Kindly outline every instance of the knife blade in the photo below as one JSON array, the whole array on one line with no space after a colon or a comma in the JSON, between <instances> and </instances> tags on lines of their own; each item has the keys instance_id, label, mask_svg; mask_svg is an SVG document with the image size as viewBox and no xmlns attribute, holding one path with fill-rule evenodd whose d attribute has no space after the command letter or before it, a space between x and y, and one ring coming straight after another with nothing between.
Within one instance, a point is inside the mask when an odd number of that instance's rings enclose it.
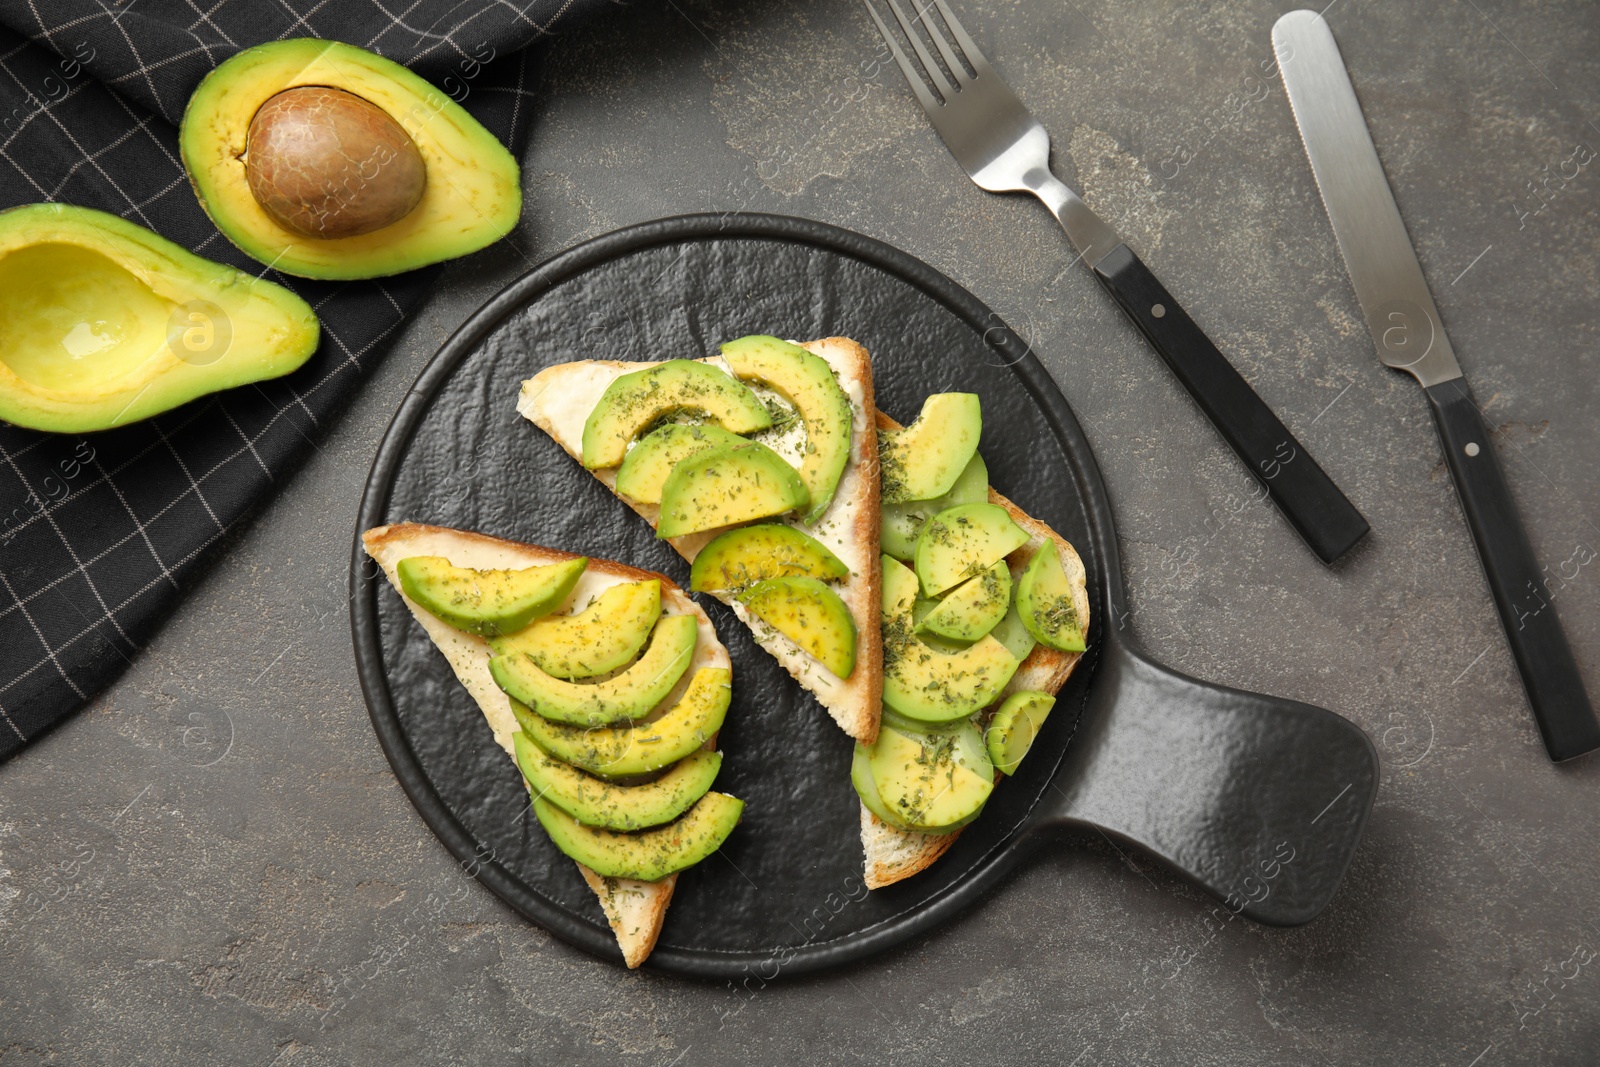
<instances>
[{"instance_id":1,"label":"knife blade","mask_svg":"<svg viewBox=\"0 0 1600 1067\"><path fill-rule=\"evenodd\" d=\"M1281 75L1329 219L1380 360L1417 378L1430 404L1449 468L1503 627L1550 759L1559 762L1600 747L1600 729L1553 603L1543 595L1542 574L1495 452L1492 433L1466 384L1390 189L1338 47L1325 20L1314 11L1300 10L1281 16L1271 32Z\"/></svg>"}]
</instances>

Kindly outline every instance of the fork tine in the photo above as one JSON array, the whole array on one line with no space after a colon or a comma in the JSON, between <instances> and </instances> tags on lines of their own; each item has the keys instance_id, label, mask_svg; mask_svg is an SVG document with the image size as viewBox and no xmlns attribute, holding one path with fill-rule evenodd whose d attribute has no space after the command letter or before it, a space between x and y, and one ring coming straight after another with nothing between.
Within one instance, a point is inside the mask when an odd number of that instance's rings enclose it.
<instances>
[{"instance_id":1,"label":"fork tine","mask_svg":"<svg viewBox=\"0 0 1600 1067\"><path fill-rule=\"evenodd\" d=\"M989 66L981 51L966 31L944 0L933 0L936 6L947 25L951 30L969 63L975 72L981 74L989 70Z\"/></svg>"},{"instance_id":2,"label":"fork tine","mask_svg":"<svg viewBox=\"0 0 1600 1067\"><path fill-rule=\"evenodd\" d=\"M907 57L899 46L893 34L879 16L870 0L863 0L864 4L903 73L924 109L931 113L942 106L939 100L932 95L912 61Z\"/></svg>"},{"instance_id":3,"label":"fork tine","mask_svg":"<svg viewBox=\"0 0 1600 1067\"><path fill-rule=\"evenodd\" d=\"M950 72L963 87L972 80L965 68L951 48L944 34L939 28L936 21L927 17L927 8L923 7L921 20L929 35L942 56Z\"/></svg>"},{"instance_id":4,"label":"fork tine","mask_svg":"<svg viewBox=\"0 0 1600 1067\"><path fill-rule=\"evenodd\" d=\"M945 78L937 63L923 44L912 23L906 16L897 0L887 0L888 4L905 34L922 63L928 78L945 98L947 102L956 91L956 87L950 84Z\"/></svg>"}]
</instances>

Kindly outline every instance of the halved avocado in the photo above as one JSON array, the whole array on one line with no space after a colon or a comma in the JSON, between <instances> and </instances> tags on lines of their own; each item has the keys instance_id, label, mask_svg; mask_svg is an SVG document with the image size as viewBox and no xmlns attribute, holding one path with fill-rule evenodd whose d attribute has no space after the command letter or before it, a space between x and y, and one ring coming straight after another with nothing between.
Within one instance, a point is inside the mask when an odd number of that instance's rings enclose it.
<instances>
[{"instance_id":1,"label":"halved avocado","mask_svg":"<svg viewBox=\"0 0 1600 1067\"><path fill-rule=\"evenodd\" d=\"M966 648L941 649L919 639L912 628L917 586L916 576L900 563L885 555L882 559L882 629L884 666L883 701L897 712L921 722L944 723L963 718L995 701L1021 662L991 635L985 635Z\"/></svg>"},{"instance_id":2,"label":"halved avocado","mask_svg":"<svg viewBox=\"0 0 1600 1067\"><path fill-rule=\"evenodd\" d=\"M796 470L772 449L758 443L750 442L736 448L720 448L698 453L675 466L664 487L656 535L663 539L775 516L791 511L806 509L809 495Z\"/></svg>"},{"instance_id":3,"label":"halved avocado","mask_svg":"<svg viewBox=\"0 0 1600 1067\"><path fill-rule=\"evenodd\" d=\"M114 215L64 204L33 204L0 212L0 418L19 426L59 433L95 432L142 420L211 392L287 374L301 366L317 347L320 327L310 305L285 288L201 258L150 231Z\"/></svg>"},{"instance_id":4,"label":"halved avocado","mask_svg":"<svg viewBox=\"0 0 1600 1067\"><path fill-rule=\"evenodd\" d=\"M695 591L740 591L762 580L781 577L804 576L826 581L842 580L849 575L849 568L818 541L801 531L783 524L757 524L727 531L708 543L695 557L691 570L691 589Z\"/></svg>"},{"instance_id":5,"label":"halved avocado","mask_svg":"<svg viewBox=\"0 0 1600 1067\"><path fill-rule=\"evenodd\" d=\"M721 765L721 752L707 751L694 752L654 781L640 785L622 786L590 775L546 755L520 730L513 735L517 763L534 797L549 801L584 825L620 831L632 831L673 821L708 791Z\"/></svg>"},{"instance_id":6,"label":"halved avocado","mask_svg":"<svg viewBox=\"0 0 1600 1067\"><path fill-rule=\"evenodd\" d=\"M994 769L983 744L982 732L970 723L955 731L911 734L884 727L868 753L868 767L882 805L892 816L887 820L902 828L923 833L948 833L968 823L980 813L994 787Z\"/></svg>"},{"instance_id":7,"label":"halved avocado","mask_svg":"<svg viewBox=\"0 0 1600 1067\"><path fill-rule=\"evenodd\" d=\"M992 631L1005 615L1011 602L1012 582L1006 560L997 561L983 573L967 580L946 594L914 627L918 634L930 634L956 641L974 641Z\"/></svg>"},{"instance_id":8,"label":"halved avocado","mask_svg":"<svg viewBox=\"0 0 1600 1067\"><path fill-rule=\"evenodd\" d=\"M646 651L628 669L605 681L594 683L569 682L546 673L527 654L497 655L489 661L490 674L502 690L546 719L571 725L595 726L626 719L636 720L644 717L669 694L692 660L698 632L697 616L686 614L663 616L657 623Z\"/></svg>"},{"instance_id":9,"label":"halved avocado","mask_svg":"<svg viewBox=\"0 0 1600 1067\"><path fill-rule=\"evenodd\" d=\"M720 729L731 701L731 670L710 667L697 670L681 700L654 722L615 728L583 728L551 722L514 700L510 704L522 732L547 755L597 775L619 778L651 773L678 761L704 745Z\"/></svg>"},{"instance_id":10,"label":"halved avocado","mask_svg":"<svg viewBox=\"0 0 1600 1067\"><path fill-rule=\"evenodd\" d=\"M669 423L648 433L627 453L618 469L615 486L617 492L638 503L660 504L663 484L675 465L683 459L714 447L736 447L745 443L745 439L714 424Z\"/></svg>"},{"instance_id":11,"label":"halved avocado","mask_svg":"<svg viewBox=\"0 0 1600 1067\"><path fill-rule=\"evenodd\" d=\"M1047 539L1031 561L1017 585L1017 605L1022 621L1030 633L1040 643L1060 651L1080 652L1085 650L1085 638L1077 612L1074 591L1061 563L1057 546L1054 540Z\"/></svg>"},{"instance_id":12,"label":"halved avocado","mask_svg":"<svg viewBox=\"0 0 1600 1067\"><path fill-rule=\"evenodd\" d=\"M1055 701L1054 695L1039 691L1020 691L1009 696L996 712L985 735L987 752L996 769L1008 776L1013 774L1030 749Z\"/></svg>"},{"instance_id":13,"label":"halved avocado","mask_svg":"<svg viewBox=\"0 0 1600 1067\"><path fill-rule=\"evenodd\" d=\"M487 130L445 94L401 65L352 45L313 39L290 39L247 48L216 67L190 96L178 138L183 163L202 207L227 238L250 256L284 273L319 279L353 279L391 275L476 251L501 238L514 227L521 213L521 177L516 160ZM272 160L285 182L300 180L313 198L302 205L313 218L324 219L364 208L370 197L389 202L411 190L396 190L395 183L416 184L407 140L421 160L422 186L413 206L394 222L350 236L316 237L290 227L252 190L252 166L259 176L267 160L251 158L251 130L264 106L281 94L311 87L340 90L377 111L358 114L323 97L287 114L293 128L273 147L257 143L255 151L294 152L307 145L306 157ZM391 137L370 137L374 127L385 124ZM358 141L357 159L348 154Z\"/></svg>"},{"instance_id":14,"label":"halved avocado","mask_svg":"<svg viewBox=\"0 0 1600 1067\"><path fill-rule=\"evenodd\" d=\"M733 434L744 434L767 428L772 422L771 414L750 389L719 368L693 360L674 359L614 378L586 419L582 440L582 464L589 470L620 466L633 439L648 431L655 423L688 412L700 414Z\"/></svg>"},{"instance_id":15,"label":"halved avocado","mask_svg":"<svg viewBox=\"0 0 1600 1067\"><path fill-rule=\"evenodd\" d=\"M557 564L516 569L477 570L452 565L446 558L438 556L419 556L402 559L396 568L402 590L412 601L455 628L486 637L520 631L534 619L555 610L566 600L587 566L587 558L580 557Z\"/></svg>"},{"instance_id":16,"label":"halved avocado","mask_svg":"<svg viewBox=\"0 0 1600 1067\"><path fill-rule=\"evenodd\" d=\"M798 471L810 494L811 507L800 520L808 525L815 522L828 507L850 455L853 414L850 401L827 362L797 345L767 335L752 335L722 344L721 352L738 379L758 381L782 395L797 409L806 429L805 454Z\"/></svg>"},{"instance_id":17,"label":"halved avocado","mask_svg":"<svg viewBox=\"0 0 1600 1067\"><path fill-rule=\"evenodd\" d=\"M557 847L566 855L603 876L653 882L698 863L717 850L736 827L744 806L741 800L723 793L708 792L685 814L674 822L630 834L587 827L545 799L533 800L535 813Z\"/></svg>"},{"instance_id":18,"label":"halved avocado","mask_svg":"<svg viewBox=\"0 0 1600 1067\"><path fill-rule=\"evenodd\" d=\"M915 568L924 596L938 596L968 578L979 575L1010 553L1028 542L1029 537L1003 507L995 504L981 503L956 506L941 512L925 525L918 539L915 555Z\"/></svg>"},{"instance_id":19,"label":"halved avocado","mask_svg":"<svg viewBox=\"0 0 1600 1067\"><path fill-rule=\"evenodd\" d=\"M988 500L987 468L980 454L976 452L948 492L931 500L881 504L881 547L883 552L909 563L914 559L916 541L927 521L942 511L962 504L983 503Z\"/></svg>"},{"instance_id":20,"label":"halved avocado","mask_svg":"<svg viewBox=\"0 0 1600 1067\"><path fill-rule=\"evenodd\" d=\"M660 614L660 583L657 579L612 585L583 610L573 615L546 615L513 634L491 639L490 644L496 654L526 653L543 672L564 679L590 678L618 669L634 659L646 643Z\"/></svg>"},{"instance_id":21,"label":"halved avocado","mask_svg":"<svg viewBox=\"0 0 1600 1067\"><path fill-rule=\"evenodd\" d=\"M881 469L881 502L888 503L932 499L949 491L976 452L981 434L982 418L979 396L968 393L944 393L928 396L916 421L900 430L879 431L879 453Z\"/></svg>"},{"instance_id":22,"label":"halved avocado","mask_svg":"<svg viewBox=\"0 0 1600 1067\"><path fill-rule=\"evenodd\" d=\"M850 677L855 667L857 630L849 609L834 590L814 577L794 576L767 579L757 583L740 595L739 601L754 615L778 631L822 664L829 672L842 679Z\"/></svg>"}]
</instances>

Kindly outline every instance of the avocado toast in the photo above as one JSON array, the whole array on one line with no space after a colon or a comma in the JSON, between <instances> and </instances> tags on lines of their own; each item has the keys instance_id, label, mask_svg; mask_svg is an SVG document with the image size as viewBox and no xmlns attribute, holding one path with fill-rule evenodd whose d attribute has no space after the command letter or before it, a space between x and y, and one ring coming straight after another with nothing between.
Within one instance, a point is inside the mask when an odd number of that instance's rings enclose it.
<instances>
[{"instance_id":1,"label":"avocado toast","mask_svg":"<svg viewBox=\"0 0 1600 1067\"><path fill-rule=\"evenodd\" d=\"M722 759L714 747L731 689L731 661L705 612L668 578L627 565L442 527L405 523L369 529L362 541L484 714L496 743L516 761L531 789L536 817L594 890L630 968L639 966L655 946L679 870L716 848L738 820L740 801L708 790Z\"/></svg>"},{"instance_id":2,"label":"avocado toast","mask_svg":"<svg viewBox=\"0 0 1600 1067\"><path fill-rule=\"evenodd\" d=\"M724 344L720 357L652 363L591 360L553 365L523 383L517 409L633 508L695 566L692 587L728 603L765 649L810 691L849 736L869 743L877 736L881 704L880 578L876 416L870 359L864 347L843 337L796 344L758 335Z\"/></svg>"}]
</instances>

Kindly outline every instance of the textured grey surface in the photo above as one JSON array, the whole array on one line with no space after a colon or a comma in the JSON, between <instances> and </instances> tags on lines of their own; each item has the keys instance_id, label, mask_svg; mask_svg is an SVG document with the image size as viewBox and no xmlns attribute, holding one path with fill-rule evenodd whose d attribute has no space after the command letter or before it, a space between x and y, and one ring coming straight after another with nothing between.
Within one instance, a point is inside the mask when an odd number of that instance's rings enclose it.
<instances>
[{"instance_id":1,"label":"textured grey surface","mask_svg":"<svg viewBox=\"0 0 1600 1067\"><path fill-rule=\"evenodd\" d=\"M1600 817L1600 758L1556 768L1544 759L1416 386L1375 362L1278 83L1260 80L1278 4L964 3L968 26L1077 165L1075 179L1308 445L1372 521L1370 541L1326 571L1262 505L1209 426L1081 268L1038 204L983 194L959 177L851 0L792 6L671 1L630 7L557 44L525 173L528 209L514 242L458 264L356 404L112 691L0 772L0 1064L165 1064L858 1062L1586 1064L1600 1061L1600 862L1590 829ZM746 991L619 972L565 947L511 914L449 859L407 803L374 742L352 671L344 598L354 508L380 433L419 367L467 313L532 262L610 228L667 214L739 208L807 215L886 239L962 281L1036 343L1087 428L1117 507L1137 631L1155 653L1200 676L1322 703L1366 726L1385 759L1377 808L1344 890L1322 919L1295 931L1216 923L1199 894L1101 839L1073 842L1025 868L963 919L899 952L853 971ZM1397 5L1343 0L1328 11L1445 322L1488 414L1540 558L1559 568L1600 548L1598 381L1600 170L1558 176L1576 144L1600 145L1600 18L1588 2ZM1600 692L1600 567L1587 563L1556 598L1592 690Z\"/></svg>"}]
</instances>

